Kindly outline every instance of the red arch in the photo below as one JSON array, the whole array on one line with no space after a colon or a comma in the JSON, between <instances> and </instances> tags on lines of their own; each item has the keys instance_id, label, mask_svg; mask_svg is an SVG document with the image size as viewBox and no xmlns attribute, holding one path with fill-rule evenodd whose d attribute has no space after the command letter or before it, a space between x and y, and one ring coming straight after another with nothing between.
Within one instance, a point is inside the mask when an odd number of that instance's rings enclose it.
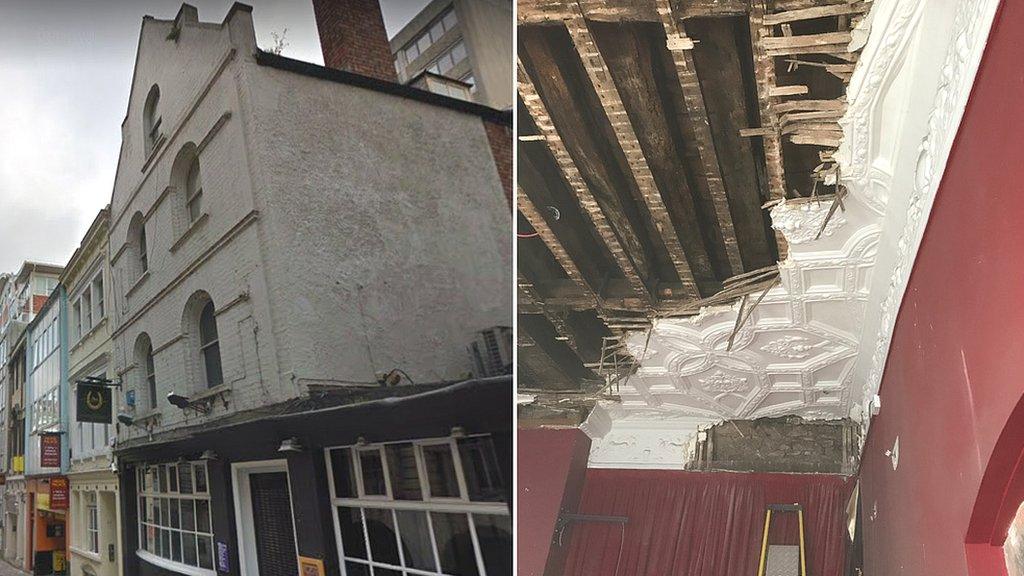
<instances>
[{"instance_id":1,"label":"red arch","mask_svg":"<svg viewBox=\"0 0 1024 576\"><path fill-rule=\"evenodd\" d=\"M995 445L982 479L966 535L965 542L970 576L1007 575L1003 546L1009 529L1020 506L1024 500L1024 396L1011 413Z\"/></svg>"}]
</instances>

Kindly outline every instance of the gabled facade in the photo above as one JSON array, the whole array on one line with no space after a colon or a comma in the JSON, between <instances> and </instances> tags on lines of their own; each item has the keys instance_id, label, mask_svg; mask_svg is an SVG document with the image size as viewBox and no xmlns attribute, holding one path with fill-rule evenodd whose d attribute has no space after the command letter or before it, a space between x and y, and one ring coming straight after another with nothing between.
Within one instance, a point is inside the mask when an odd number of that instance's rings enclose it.
<instances>
[{"instance_id":1,"label":"gabled facade","mask_svg":"<svg viewBox=\"0 0 1024 576\"><path fill-rule=\"evenodd\" d=\"M112 370L124 385L124 411L117 437L125 574L251 574L293 571L300 558L324 563L328 574L394 566L398 558L360 556L349 531L353 518L335 515L336 504L348 505L373 530L375 509L389 510L397 495L381 501L376 486L330 488L328 469L352 465L379 472L390 449L418 486L427 480L415 463L439 457L438 465L463 479L455 492L414 503L416 522L429 522L428 513L442 514L451 538L437 542L438 550L472 540L473 553L418 566L429 574L462 569L501 575L512 544L506 479L510 478L510 421L495 394L507 394L510 379L484 381L433 396L429 393L472 376L473 363L466 351L476 332L510 322L511 222L485 124L509 124L510 115L482 106L258 51L249 7L236 3L222 23L200 22L196 9L185 4L173 21L144 18L110 211ZM430 405L427 418L407 418L401 426L372 416L389 404L356 410L358 427L330 407L407 394L404 411ZM466 407L487 400L493 406L465 417ZM490 472L483 488L474 473L476 464ZM371 443L362 457L355 447L368 438ZM271 543L286 545L268 556Z\"/></svg>"},{"instance_id":2,"label":"gabled facade","mask_svg":"<svg viewBox=\"0 0 1024 576\"><path fill-rule=\"evenodd\" d=\"M70 573L75 576L115 576L121 573L120 512L118 485L112 451L115 432L113 423L78 422L77 401L79 383L89 378L113 380L114 374L111 361L110 280L108 245L109 209L104 208L97 216L65 268L61 281L68 295L67 315L68 335L68 397L70 460L68 472L70 495L68 538ZM112 393L111 414L117 414L120 394Z\"/></svg>"}]
</instances>

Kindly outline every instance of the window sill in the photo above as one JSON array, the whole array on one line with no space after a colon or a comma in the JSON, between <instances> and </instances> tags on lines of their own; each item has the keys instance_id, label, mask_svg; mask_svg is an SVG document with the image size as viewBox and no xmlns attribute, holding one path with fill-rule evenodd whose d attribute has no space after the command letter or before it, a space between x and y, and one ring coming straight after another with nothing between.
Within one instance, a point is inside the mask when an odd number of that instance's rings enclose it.
<instances>
[{"instance_id":1,"label":"window sill","mask_svg":"<svg viewBox=\"0 0 1024 576\"><path fill-rule=\"evenodd\" d=\"M136 550L137 557L144 561L157 567L162 568L180 574L191 576L216 576L216 571L209 569L204 569L187 565L162 558L143 550Z\"/></svg>"},{"instance_id":2,"label":"window sill","mask_svg":"<svg viewBox=\"0 0 1024 576\"><path fill-rule=\"evenodd\" d=\"M70 552L74 555L89 559L98 562L102 562L102 558L99 553L92 552L73 546L69 546Z\"/></svg>"},{"instance_id":3,"label":"window sill","mask_svg":"<svg viewBox=\"0 0 1024 576\"><path fill-rule=\"evenodd\" d=\"M207 213L203 213L193 222L189 226L184 232L170 247L170 252L175 253L186 241L190 237L205 224L209 217Z\"/></svg>"},{"instance_id":4,"label":"window sill","mask_svg":"<svg viewBox=\"0 0 1024 576\"><path fill-rule=\"evenodd\" d=\"M207 414L212 410L217 399L219 398L224 408L228 408L228 398L232 391L230 383L223 383L194 395L189 398L189 406ZM205 407L199 410L198 406Z\"/></svg>"},{"instance_id":5,"label":"window sill","mask_svg":"<svg viewBox=\"0 0 1024 576\"><path fill-rule=\"evenodd\" d=\"M134 422L138 424L148 425L151 424L158 424L161 418L161 412L155 408L145 412L134 418Z\"/></svg>"},{"instance_id":6,"label":"window sill","mask_svg":"<svg viewBox=\"0 0 1024 576\"><path fill-rule=\"evenodd\" d=\"M126 297L129 297L149 278L150 274L148 270L138 278L126 292Z\"/></svg>"},{"instance_id":7,"label":"window sill","mask_svg":"<svg viewBox=\"0 0 1024 576\"><path fill-rule=\"evenodd\" d=\"M88 332L79 337L77 341L71 346L70 350L73 351L77 349L107 322L107 316L104 316L90 328Z\"/></svg>"},{"instance_id":8,"label":"window sill","mask_svg":"<svg viewBox=\"0 0 1024 576\"><path fill-rule=\"evenodd\" d=\"M167 140L166 134L161 133L155 141L151 150L150 150L140 172L145 173L153 161L156 157Z\"/></svg>"}]
</instances>

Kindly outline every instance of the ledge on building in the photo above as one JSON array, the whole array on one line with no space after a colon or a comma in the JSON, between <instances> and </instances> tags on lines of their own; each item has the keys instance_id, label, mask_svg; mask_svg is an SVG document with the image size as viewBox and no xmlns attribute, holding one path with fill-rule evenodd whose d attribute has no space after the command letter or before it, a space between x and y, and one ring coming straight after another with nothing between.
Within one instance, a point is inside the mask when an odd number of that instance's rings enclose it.
<instances>
[{"instance_id":1,"label":"ledge on building","mask_svg":"<svg viewBox=\"0 0 1024 576\"><path fill-rule=\"evenodd\" d=\"M149 270L146 270L128 289L125 294L126 296L130 296L149 278L150 274Z\"/></svg>"},{"instance_id":2,"label":"ledge on building","mask_svg":"<svg viewBox=\"0 0 1024 576\"><path fill-rule=\"evenodd\" d=\"M392 82L347 71L335 69L285 57L257 49L255 56L258 64L334 82L351 85L454 110L478 116L486 120L512 126L512 110L499 110L480 104L434 93L407 85Z\"/></svg>"},{"instance_id":3,"label":"ledge on building","mask_svg":"<svg viewBox=\"0 0 1024 576\"><path fill-rule=\"evenodd\" d=\"M162 558L146 551L137 549L136 554L138 558L152 565L172 572L189 576L216 576L216 571L211 569L204 569L183 564Z\"/></svg>"},{"instance_id":4,"label":"ledge on building","mask_svg":"<svg viewBox=\"0 0 1024 576\"><path fill-rule=\"evenodd\" d=\"M190 224L186 230L179 236L169 248L170 252L175 253L198 229L204 225L209 218L209 214L204 212Z\"/></svg>"}]
</instances>

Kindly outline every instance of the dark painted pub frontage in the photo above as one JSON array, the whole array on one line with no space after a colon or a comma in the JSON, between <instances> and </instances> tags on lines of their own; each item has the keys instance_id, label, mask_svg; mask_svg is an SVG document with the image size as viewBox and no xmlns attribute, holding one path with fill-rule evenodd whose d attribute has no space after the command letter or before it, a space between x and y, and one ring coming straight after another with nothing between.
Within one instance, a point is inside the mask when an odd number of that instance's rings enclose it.
<instances>
[{"instance_id":1,"label":"dark painted pub frontage","mask_svg":"<svg viewBox=\"0 0 1024 576\"><path fill-rule=\"evenodd\" d=\"M264 576L447 574L493 576L512 574L511 497L512 449L511 376L426 387L408 386L404 396L394 398L397 388L382 389L393 397L342 403L331 407L274 415L193 432L174 432L176 438L118 450L125 560L124 573L145 576L169 574Z\"/></svg>"}]
</instances>

